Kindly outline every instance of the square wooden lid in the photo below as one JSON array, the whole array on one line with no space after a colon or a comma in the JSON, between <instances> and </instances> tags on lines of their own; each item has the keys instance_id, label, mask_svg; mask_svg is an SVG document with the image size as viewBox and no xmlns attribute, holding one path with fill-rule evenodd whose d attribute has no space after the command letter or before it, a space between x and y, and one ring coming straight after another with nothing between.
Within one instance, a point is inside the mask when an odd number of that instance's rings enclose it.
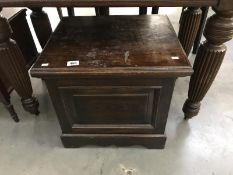
<instances>
[{"instance_id":1,"label":"square wooden lid","mask_svg":"<svg viewBox=\"0 0 233 175\"><path fill-rule=\"evenodd\" d=\"M142 76L173 77L186 76L192 74L192 68L183 49L167 16L156 15L144 16L119 16L97 17L85 17L63 18L44 49L39 58L31 70L32 76L40 77L55 76L91 76L95 75L104 76Z\"/></svg>"}]
</instances>

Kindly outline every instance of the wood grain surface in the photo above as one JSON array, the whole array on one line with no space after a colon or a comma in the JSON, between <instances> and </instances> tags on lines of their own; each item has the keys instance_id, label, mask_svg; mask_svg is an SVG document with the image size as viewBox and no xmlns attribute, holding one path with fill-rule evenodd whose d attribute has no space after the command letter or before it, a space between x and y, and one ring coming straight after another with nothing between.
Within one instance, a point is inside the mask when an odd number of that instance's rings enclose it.
<instances>
[{"instance_id":1,"label":"wood grain surface","mask_svg":"<svg viewBox=\"0 0 233 175\"><path fill-rule=\"evenodd\" d=\"M38 60L31 71L32 76L44 77L43 75L50 76L78 75L93 75L100 74L113 76L116 75L131 75L135 74L137 77L141 74L153 75L157 77L161 75L174 77L179 76L186 76L191 74L192 70L189 62L179 42L172 26L166 16L152 15L154 16L120 16L98 17L87 17L65 18L61 22ZM67 62L79 60L79 66L67 67ZM43 63L49 63L47 67L42 66Z\"/></svg>"}]
</instances>

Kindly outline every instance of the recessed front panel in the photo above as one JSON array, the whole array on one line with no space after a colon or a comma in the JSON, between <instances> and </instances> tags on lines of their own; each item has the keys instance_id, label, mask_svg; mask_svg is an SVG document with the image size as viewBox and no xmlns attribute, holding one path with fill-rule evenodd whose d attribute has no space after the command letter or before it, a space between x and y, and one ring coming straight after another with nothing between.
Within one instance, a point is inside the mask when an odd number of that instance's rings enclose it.
<instances>
[{"instance_id":1,"label":"recessed front panel","mask_svg":"<svg viewBox=\"0 0 233 175\"><path fill-rule=\"evenodd\" d=\"M63 104L65 107L65 112L68 118L73 129L77 130L85 128L96 130L100 130L103 125L109 129L119 127L129 128L134 129L141 129L154 130L156 113L155 107L158 102L158 98L160 90L160 87L85 87L77 86L75 87L60 87L59 90L61 96L63 100Z\"/></svg>"},{"instance_id":2,"label":"recessed front panel","mask_svg":"<svg viewBox=\"0 0 233 175\"><path fill-rule=\"evenodd\" d=\"M99 94L97 95L74 95L72 96L74 103L74 111L76 116L74 116L75 123L84 124L134 124L149 123L151 122L147 119L151 119L152 111L148 111L149 106L153 106L149 99L151 94L128 94L130 95L124 94Z\"/></svg>"}]
</instances>

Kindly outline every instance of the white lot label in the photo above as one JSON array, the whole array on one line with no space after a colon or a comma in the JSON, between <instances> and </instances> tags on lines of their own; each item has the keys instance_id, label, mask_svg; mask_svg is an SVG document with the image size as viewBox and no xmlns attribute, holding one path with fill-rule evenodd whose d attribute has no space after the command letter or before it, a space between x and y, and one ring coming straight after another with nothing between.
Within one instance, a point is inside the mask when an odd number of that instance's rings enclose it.
<instances>
[{"instance_id":1,"label":"white lot label","mask_svg":"<svg viewBox=\"0 0 233 175\"><path fill-rule=\"evenodd\" d=\"M43 63L42 62L41 67L45 67L49 66L49 63Z\"/></svg>"},{"instance_id":2,"label":"white lot label","mask_svg":"<svg viewBox=\"0 0 233 175\"><path fill-rule=\"evenodd\" d=\"M77 61L68 61L67 63L67 67L74 66L78 66L79 64L79 60L75 60Z\"/></svg>"},{"instance_id":3,"label":"white lot label","mask_svg":"<svg viewBox=\"0 0 233 175\"><path fill-rule=\"evenodd\" d=\"M176 60L180 58L177 56L172 56L171 59Z\"/></svg>"}]
</instances>

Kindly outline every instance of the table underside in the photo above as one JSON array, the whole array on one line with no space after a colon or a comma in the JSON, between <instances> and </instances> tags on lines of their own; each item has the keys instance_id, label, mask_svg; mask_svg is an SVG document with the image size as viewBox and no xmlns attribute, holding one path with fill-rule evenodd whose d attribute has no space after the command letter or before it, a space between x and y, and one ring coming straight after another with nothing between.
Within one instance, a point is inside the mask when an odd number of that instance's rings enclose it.
<instances>
[{"instance_id":1,"label":"table underside","mask_svg":"<svg viewBox=\"0 0 233 175\"><path fill-rule=\"evenodd\" d=\"M121 7L152 6L172 6L170 7L187 6L215 6L218 4L218 0L0 0L0 6L3 7L42 7L40 6L47 7L91 7L96 6L94 7L100 6L117 7Z\"/></svg>"}]
</instances>

